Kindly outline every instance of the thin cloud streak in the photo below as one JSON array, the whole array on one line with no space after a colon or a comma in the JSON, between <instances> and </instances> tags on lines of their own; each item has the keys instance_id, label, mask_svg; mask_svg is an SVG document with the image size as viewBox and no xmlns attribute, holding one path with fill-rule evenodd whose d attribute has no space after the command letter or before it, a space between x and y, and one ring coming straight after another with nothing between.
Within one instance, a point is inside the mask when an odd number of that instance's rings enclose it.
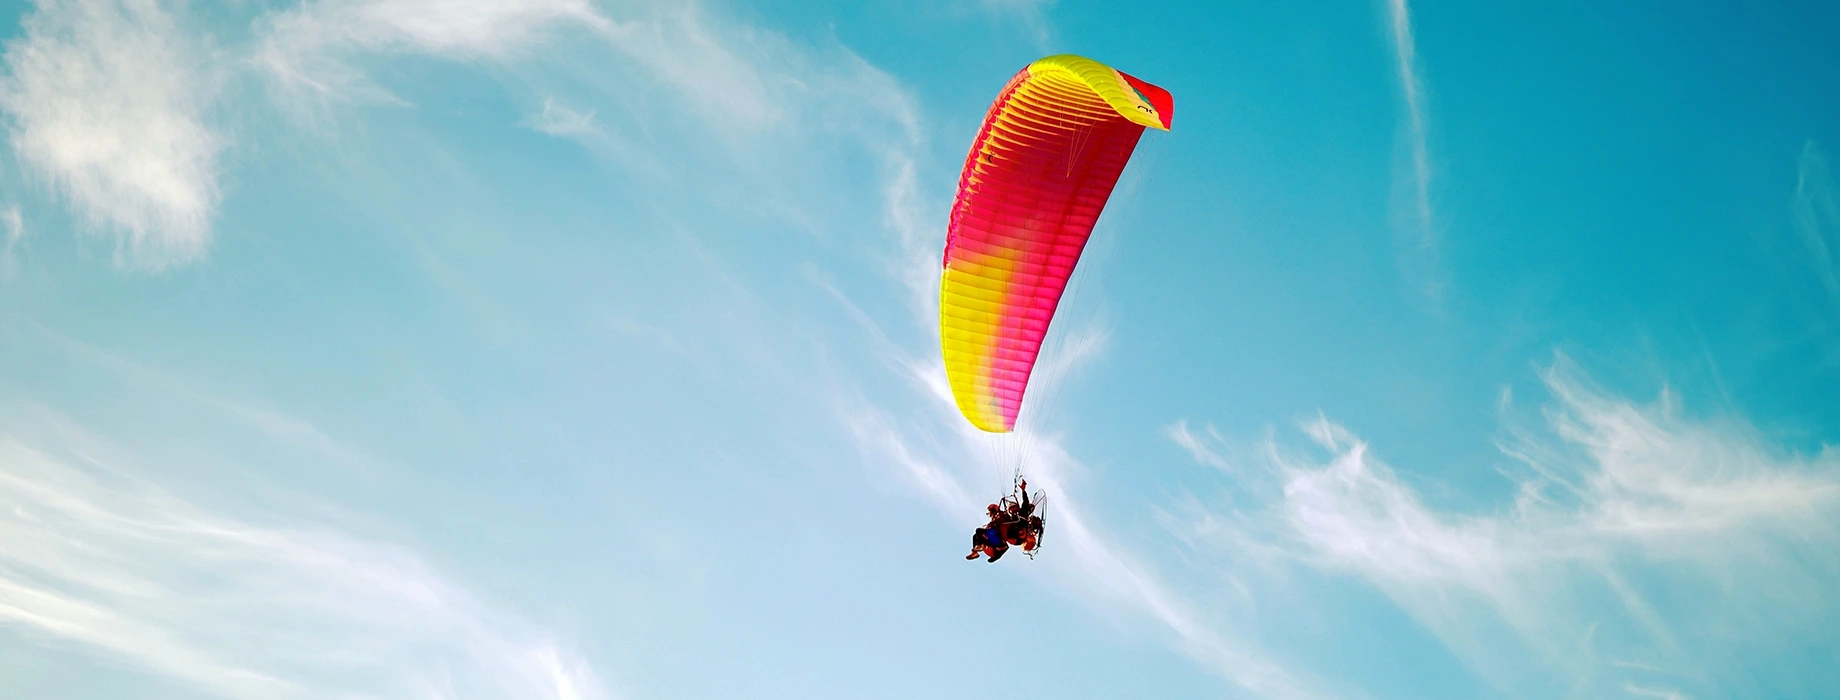
<instances>
[{"instance_id":1,"label":"thin cloud streak","mask_svg":"<svg viewBox=\"0 0 1840 700\"><path fill-rule=\"evenodd\" d=\"M1429 132L1424 85L1418 62L1410 11L1406 0L1387 0L1388 22L1395 60L1395 72L1400 85L1407 119L1403 136L1407 155L1409 212L1405 217L1411 240L1407 254L1413 274L1426 293L1436 299L1439 293L1441 275L1438 269L1437 230L1431 195L1433 173L1428 142Z\"/></svg>"},{"instance_id":2,"label":"thin cloud streak","mask_svg":"<svg viewBox=\"0 0 1840 700\"><path fill-rule=\"evenodd\" d=\"M185 379L165 371L125 357L25 318L0 321L0 338L42 344L55 349L63 356L81 360L92 370L107 375L123 389L133 386L146 387L164 396L188 400L209 408L247 428L253 428L269 440L310 451L320 458L322 466L335 465L349 469L359 467L370 459L341 445L314 425L299 418L204 391Z\"/></svg>"},{"instance_id":3,"label":"thin cloud streak","mask_svg":"<svg viewBox=\"0 0 1840 700\"><path fill-rule=\"evenodd\" d=\"M603 26L608 23L586 0L315 0L262 17L250 61L269 75L284 105L292 107L296 116L317 117L331 104L363 100L402 104L402 100L372 81L353 61L365 55L429 55L463 61L504 63L524 56L522 52L555 28L571 24Z\"/></svg>"},{"instance_id":4,"label":"thin cloud streak","mask_svg":"<svg viewBox=\"0 0 1840 700\"><path fill-rule=\"evenodd\" d=\"M1648 688L1625 682L1621 687L1631 695L1644 698L1653 698L1657 700L1689 700L1688 696L1671 690Z\"/></svg>"},{"instance_id":5,"label":"thin cloud streak","mask_svg":"<svg viewBox=\"0 0 1840 700\"><path fill-rule=\"evenodd\" d=\"M407 105L364 70L368 61L410 54L492 67L513 96L533 95L529 126L556 136L564 132L636 170L648 187L685 189L710 183L680 181L686 165L708 155L712 172L734 171L753 180L740 189L757 194L747 205L773 210L770 215L810 217L786 203L812 194L792 192L805 168L789 172L787 162L804 163L815 149L862 146L897 171L918 142L916 106L897 82L843 46L806 46L774 32L710 16L698 4L657 1L602 7L574 0L527 3L504 0L319 0L260 21L254 63L264 69L279 101L304 124L319 129L338 106L363 102ZM582 50L538 52L540 41Z\"/></svg>"},{"instance_id":6,"label":"thin cloud streak","mask_svg":"<svg viewBox=\"0 0 1840 700\"><path fill-rule=\"evenodd\" d=\"M5 243L0 248L0 279L4 279L17 271L19 263L19 253L29 232L24 223L20 208L17 204L6 206L5 211L0 211L0 223L4 223L5 235Z\"/></svg>"},{"instance_id":7,"label":"thin cloud streak","mask_svg":"<svg viewBox=\"0 0 1840 700\"><path fill-rule=\"evenodd\" d=\"M939 330L932 316L937 313L939 298L938 277L940 266L940 254L935 248L932 234L944 226L932 226L927 211L937 211L938 207L924 206L928 201L919 185L915 156L910 152L895 152L888 156L890 174L883 189L886 225L895 232L899 250L895 273L907 289L909 309L921 327L927 328L934 344L940 343Z\"/></svg>"},{"instance_id":8,"label":"thin cloud streak","mask_svg":"<svg viewBox=\"0 0 1840 700\"><path fill-rule=\"evenodd\" d=\"M1430 226L1432 215L1429 194L1431 176L1427 142L1427 129L1422 93L1422 82L1417 66L1414 41L1407 3L1403 0L1388 0L1389 21L1396 59L1396 68L1407 110L1412 170L1415 188L1414 209L1419 224L1425 227L1421 245L1432 245Z\"/></svg>"},{"instance_id":9,"label":"thin cloud streak","mask_svg":"<svg viewBox=\"0 0 1840 700\"><path fill-rule=\"evenodd\" d=\"M1396 66L1408 113L1411 145L1413 171L1416 187L1415 208L1421 222L1428 224L1431 218L1431 209L1429 199L1430 168L1427 144L1426 122L1422 94L1421 80L1416 63L1415 46L1406 0L1388 0L1388 8L1396 59Z\"/></svg>"},{"instance_id":10,"label":"thin cloud streak","mask_svg":"<svg viewBox=\"0 0 1840 700\"><path fill-rule=\"evenodd\" d=\"M13 407L0 441L0 541L0 623L67 640L230 698L300 698L356 695L586 699L609 697L592 668L537 629L483 604L401 547L345 534L325 526L252 519L200 507L134 475L152 470L55 413L29 407Z\"/></svg>"},{"instance_id":11,"label":"thin cloud streak","mask_svg":"<svg viewBox=\"0 0 1840 700\"><path fill-rule=\"evenodd\" d=\"M543 103L541 112L527 119L525 124L534 130L547 135L562 137L570 137L596 135L600 133L593 121L595 110L590 109L585 112L580 112L555 103L554 98L546 98Z\"/></svg>"},{"instance_id":12,"label":"thin cloud streak","mask_svg":"<svg viewBox=\"0 0 1840 700\"><path fill-rule=\"evenodd\" d=\"M799 52L769 33L760 33L750 42L732 41L723 27L707 20L695 3L643 2L624 8L642 19L617 19L584 0L318 0L272 16L265 21L254 60L306 117L330 104L363 100L402 104L402 100L371 80L358 63L367 56L422 55L457 61L510 65L534 60L534 46L572 30L598 38L644 72L655 84L683 98L711 127L753 133L777 127L798 111L797 103L778 90L797 91L804 83L797 77L774 70L782 63L800 60ZM755 53L781 53L764 60Z\"/></svg>"},{"instance_id":13,"label":"thin cloud streak","mask_svg":"<svg viewBox=\"0 0 1840 700\"><path fill-rule=\"evenodd\" d=\"M1808 254L1808 262L1829 297L1836 314L1840 314L1840 199L1824 153L1813 140L1805 142L1799 159L1797 182L1792 205L1793 225Z\"/></svg>"},{"instance_id":14,"label":"thin cloud streak","mask_svg":"<svg viewBox=\"0 0 1840 700\"><path fill-rule=\"evenodd\" d=\"M1492 513L1462 513L1435 508L1350 431L1321 417L1300 426L1327 460L1268 441L1262 451L1278 490L1263 501L1209 521L1233 524L1218 544L1222 549L1259 541L1294 564L1366 581L1386 594L1482 676L1505 688L1536 671L1616 690L1631 670L1659 671L1714 687L1741 677L1745 669L1721 666L1748 639L1790 639L1815 632L1837 612L1828 584L1840 567L1840 453L1830 450L1808 457L1783 455L1744 425L1690 422L1670 394L1654 405L1635 405L1590 388L1563 357L1544 378L1557 404L1544 412L1545 431L1511 427L1500 443L1502 453L1522 466L1512 503ZM1177 425L1170 435L1204 463L1222 465L1220 441ZM1665 604L1688 606L1693 615L1670 615Z\"/></svg>"}]
</instances>

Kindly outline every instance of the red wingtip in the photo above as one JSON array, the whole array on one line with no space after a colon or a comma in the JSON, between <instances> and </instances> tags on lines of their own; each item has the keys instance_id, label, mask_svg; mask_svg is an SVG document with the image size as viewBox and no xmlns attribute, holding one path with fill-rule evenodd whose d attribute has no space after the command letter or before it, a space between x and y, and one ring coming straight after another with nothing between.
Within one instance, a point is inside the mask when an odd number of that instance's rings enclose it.
<instances>
[{"instance_id":1,"label":"red wingtip","mask_svg":"<svg viewBox=\"0 0 1840 700\"><path fill-rule=\"evenodd\" d=\"M1170 92L1164 89L1123 72L1119 71L1126 81L1143 95L1150 104L1156 110L1164 129L1168 130L1171 126L1173 114L1173 98Z\"/></svg>"}]
</instances>

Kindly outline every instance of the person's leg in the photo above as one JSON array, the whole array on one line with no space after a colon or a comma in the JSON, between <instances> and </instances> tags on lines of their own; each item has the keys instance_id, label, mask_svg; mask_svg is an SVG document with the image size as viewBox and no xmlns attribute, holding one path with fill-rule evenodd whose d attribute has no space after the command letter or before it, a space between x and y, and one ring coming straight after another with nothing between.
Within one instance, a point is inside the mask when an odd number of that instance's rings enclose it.
<instances>
[{"instance_id":1,"label":"person's leg","mask_svg":"<svg viewBox=\"0 0 1840 700\"><path fill-rule=\"evenodd\" d=\"M988 545L988 534L986 528L977 528L974 532L971 553L965 559L970 560L975 559L982 554Z\"/></svg>"}]
</instances>

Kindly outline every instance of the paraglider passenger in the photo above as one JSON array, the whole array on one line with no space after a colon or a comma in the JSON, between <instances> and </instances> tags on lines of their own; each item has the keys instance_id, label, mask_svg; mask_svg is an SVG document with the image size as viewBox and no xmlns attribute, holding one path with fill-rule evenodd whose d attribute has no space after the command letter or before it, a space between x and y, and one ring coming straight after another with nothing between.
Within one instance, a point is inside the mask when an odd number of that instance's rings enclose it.
<instances>
[{"instance_id":1,"label":"paraglider passenger","mask_svg":"<svg viewBox=\"0 0 1840 700\"><path fill-rule=\"evenodd\" d=\"M981 554L988 555L988 562L994 562L1006 553L1009 545L1004 534L1009 517L997 504L989 504L986 511L989 521L985 527L977 528L974 532L971 553L966 556L966 560L974 560Z\"/></svg>"}]
</instances>

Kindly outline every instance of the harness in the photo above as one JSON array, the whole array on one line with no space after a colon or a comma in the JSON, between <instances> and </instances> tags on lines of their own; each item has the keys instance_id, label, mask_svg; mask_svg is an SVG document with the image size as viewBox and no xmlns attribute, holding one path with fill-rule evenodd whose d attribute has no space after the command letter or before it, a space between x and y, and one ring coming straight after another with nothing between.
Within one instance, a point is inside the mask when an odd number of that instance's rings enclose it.
<instances>
[{"instance_id":1,"label":"harness","mask_svg":"<svg viewBox=\"0 0 1840 700\"><path fill-rule=\"evenodd\" d=\"M1003 539L997 527L988 527L982 529L985 541L992 547L1006 547L1007 543Z\"/></svg>"}]
</instances>

